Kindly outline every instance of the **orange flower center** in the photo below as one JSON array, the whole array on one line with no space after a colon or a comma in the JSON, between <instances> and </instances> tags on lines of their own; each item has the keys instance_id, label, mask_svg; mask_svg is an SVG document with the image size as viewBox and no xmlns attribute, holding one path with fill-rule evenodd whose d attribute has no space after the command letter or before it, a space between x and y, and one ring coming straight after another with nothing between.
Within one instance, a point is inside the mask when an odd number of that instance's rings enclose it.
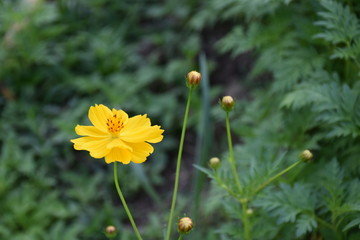
<instances>
[{"instance_id":1,"label":"orange flower center","mask_svg":"<svg viewBox=\"0 0 360 240\"><path fill-rule=\"evenodd\" d=\"M111 133L119 133L120 131L123 127L123 123L121 118L115 114L113 116L107 119L107 123L106 123L108 127L108 131Z\"/></svg>"}]
</instances>

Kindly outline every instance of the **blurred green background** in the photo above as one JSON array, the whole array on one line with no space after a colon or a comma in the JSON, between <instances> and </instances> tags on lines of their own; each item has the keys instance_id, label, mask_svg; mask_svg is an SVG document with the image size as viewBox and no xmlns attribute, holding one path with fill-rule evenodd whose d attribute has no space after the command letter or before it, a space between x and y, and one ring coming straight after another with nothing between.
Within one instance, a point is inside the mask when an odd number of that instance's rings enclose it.
<instances>
[{"instance_id":1,"label":"blurred green background","mask_svg":"<svg viewBox=\"0 0 360 240\"><path fill-rule=\"evenodd\" d=\"M177 216L193 216L196 228L186 239L242 239L237 206L215 184L211 185L205 176L193 168L193 163L207 167L206 160L215 155L227 159L224 114L216 104L221 95L233 95L237 101L237 107L232 115L233 137L236 144L236 161L245 175L251 175L254 168L263 176L288 165L296 160L298 152L308 147L315 152L316 161L281 180L285 184L299 183L301 187L288 188L282 185L266 195L253 207L260 210L254 215L254 239L359 239L360 185L360 96L359 67L360 47L359 2L354 0L329 1L253 0L122 1L100 0L1 0L0 5L0 115L0 239L23 240L105 239L103 229L111 223L119 229L118 239L135 239L130 225L113 186L111 166L100 160L90 158L87 152L75 152L69 140L76 137L74 130L76 124L88 125L87 112L91 105L100 104L123 109L131 115L147 113L154 124L161 125L165 132L165 141L155 145L155 151L145 164L120 166L119 175L122 188L145 239L161 239L165 228L175 172L175 161L186 98L185 75L192 70L201 70L203 80L193 99L185 147ZM269 197L275 192L286 197L286 191L306 192L313 197L308 204L289 200L289 206ZM334 231L313 223L317 214L334 225ZM291 212L293 218L283 217ZM274 163L281 156L284 161Z\"/></svg>"}]
</instances>

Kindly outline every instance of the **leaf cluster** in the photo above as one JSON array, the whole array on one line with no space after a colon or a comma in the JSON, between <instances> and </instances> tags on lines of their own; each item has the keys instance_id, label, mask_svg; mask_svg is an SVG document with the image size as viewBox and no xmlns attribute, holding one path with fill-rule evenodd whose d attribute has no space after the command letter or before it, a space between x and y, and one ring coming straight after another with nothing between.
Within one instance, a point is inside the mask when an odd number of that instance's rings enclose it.
<instances>
[{"instance_id":1,"label":"leaf cluster","mask_svg":"<svg viewBox=\"0 0 360 240\"><path fill-rule=\"evenodd\" d=\"M254 214L249 217L252 225L253 239L357 239L359 235L359 198L355 196L358 192L360 171L358 158L360 138L359 112L360 100L358 52L359 24L358 16L360 5L354 1L266 1L263 5L272 5L266 11L253 12L251 6L259 1L248 1L248 5L240 1L226 1L222 6L219 0L213 0L205 12L213 10L212 6L217 4L221 6L220 17L234 24L225 36L217 42L218 51L237 57L250 52L256 56L254 66L246 78L246 82L237 82L251 90L252 100L238 101L231 124L234 132L241 143L236 147L235 158L240 178L250 196L257 186L296 161L300 152L305 149L311 149L314 154L314 162L298 167L285 175L255 196L248 206L253 209ZM229 192L220 184L225 178L228 189L235 189L235 182L227 176L231 175L231 168L225 162L218 171L219 181L211 171L206 173L214 179L215 196L234 200L231 206L223 206L226 212L236 216L239 222L244 220L241 208L234 207L242 204L236 193ZM219 225L228 230L230 239L243 239L243 231L230 224ZM255 79L262 82L261 89L255 88ZM222 160L227 163L228 153L224 152ZM224 200L224 205L230 203Z\"/></svg>"},{"instance_id":2,"label":"leaf cluster","mask_svg":"<svg viewBox=\"0 0 360 240\"><path fill-rule=\"evenodd\" d=\"M104 237L102 232L107 224L113 224L122 229L120 238L129 239L131 231L121 221L125 215L119 208L116 193L113 189L112 177L107 166L102 160L96 161L85 153L75 152L69 140L76 137L74 130L75 124L88 125L87 112L91 105L102 103L118 109L123 109L131 115L147 113L155 123L166 129L174 129L175 133L180 129L179 117L183 114L186 70L194 68L194 58L198 51L199 43L197 34L185 31L182 27L191 12L188 7L147 1L141 2L98 0L31 1L27 0L12 1L6 0L0 2L0 93L1 127L0 144L2 148L0 161L2 174L0 204L1 208L0 239L100 239ZM174 148L176 134L169 134L166 142L159 144L153 157L156 161L149 160L148 167L124 167L119 171L122 179L129 179L122 188L128 198L150 197L160 209L161 200L153 186L163 184L164 180L161 174L169 163L167 152ZM153 215L143 221L149 221L148 236L158 238L161 232L155 221ZM8 152L20 155L16 157L4 156ZM20 170L24 168L28 168L25 176ZM49 211L57 208L58 213Z\"/></svg>"}]
</instances>

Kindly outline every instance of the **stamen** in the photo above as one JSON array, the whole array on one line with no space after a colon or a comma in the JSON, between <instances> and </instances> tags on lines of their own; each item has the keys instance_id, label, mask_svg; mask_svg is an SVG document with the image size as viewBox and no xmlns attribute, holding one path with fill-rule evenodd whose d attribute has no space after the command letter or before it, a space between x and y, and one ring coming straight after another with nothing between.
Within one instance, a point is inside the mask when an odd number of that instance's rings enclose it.
<instances>
[{"instance_id":1,"label":"stamen","mask_svg":"<svg viewBox=\"0 0 360 240\"><path fill-rule=\"evenodd\" d=\"M123 123L121 118L119 118L121 117L116 115L118 114L113 114L113 116L107 119L107 123L108 129L110 133L119 133L120 131L123 127Z\"/></svg>"}]
</instances>

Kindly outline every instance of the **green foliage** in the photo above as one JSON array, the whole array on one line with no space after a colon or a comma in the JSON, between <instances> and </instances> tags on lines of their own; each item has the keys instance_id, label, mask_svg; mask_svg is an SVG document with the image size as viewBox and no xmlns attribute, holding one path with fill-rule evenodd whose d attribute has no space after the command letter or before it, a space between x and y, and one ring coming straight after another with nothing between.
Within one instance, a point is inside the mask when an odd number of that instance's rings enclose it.
<instances>
[{"instance_id":1,"label":"green foliage","mask_svg":"<svg viewBox=\"0 0 360 240\"><path fill-rule=\"evenodd\" d=\"M236 144L234 153L238 174L244 187L243 193L238 193L228 160L228 152L223 152L221 168L215 172L200 164L196 167L212 179L213 185L199 202L199 220L189 239L244 239L244 220L248 218L253 239L359 239L360 215L360 161L360 92L359 69L360 50L359 3L353 0L326 0L318 1L264 0L158 1L62 0L58 1L4 0L0 4L0 94L0 146L0 239L103 239L103 228L110 223L121 229L119 239L132 239L133 235L112 186L112 177L104 160L93 160L84 152L75 153L69 140L75 137L74 125L89 123L86 116L89 106L100 103L125 110L131 114L148 113L152 120L166 129L164 142L156 146L156 150L145 167L123 166L120 171L120 183L132 209L140 202L141 211L134 211L135 219L141 219L141 230L148 239L162 238L164 197L158 194L154 186L166 183L163 173L171 167L184 107L185 92L184 79L186 71L195 69L196 58L201 49L209 56L210 84L213 76L229 77L223 62L211 62L219 56L234 57L233 68L237 71L236 58L252 55L255 60L246 76L231 75L250 97L246 101L239 95L235 110L231 114L231 124ZM314 162L299 165L258 191L269 179L296 161L300 152L310 148L314 154ZM202 105L198 96L194 96L195 103L189 121L193 127L201 113ZM224 113L217 107L205 110L212 113L217 128L223 123ZM215 151L225 149L226 144L220 133L208 149ZM212 87L206 100L231 86ZM178 216L190 205L182 198L179 204ZM147 215L148 206L148 202L156 202L156 211Z\"/></svg>"},{"instance_id":2,"label":"green foliage","mask_svg":"<svg viewBox=\"0 0 360 240\"><path fill-rule=\"evenodd\" d=\"M204 12L214 11L213 5L220 4L220 18L234 24L216 44L219 51L237 57L250 52L257 56L254 65L247 77L246 87L250 88L255 85L250 80L261 80L262 88L251 92L252 100L238 101L233 117L232 125L234 133L242 140L235 152L235 158L240 179L245 187L245 193L241 194L237 191L230 167L226 162L229 155L225 152L221 169L214 173L201 169L213 179L216 196L223 199L224 219L219 227L224 227L228 233L229 239L244 239L243 226L224 222L237 220L243 223L247 220L238 205L243 205L242 198L249 197L248 207L253 209L254 214L249 216L253 239L357 239L359 224L359 200L358 193L360 169L358 160L360 139L359 130L360 95L359 86L359 20L358 16L360 5L354 1L308 1L296 2L268 1L262 4L273 6L265 10L254 13L252 7L259 1L248 1L248 5L240 1L226 1L222 6L219 0L213 0L209 7L205 8ZM255 189L295 161L300 151L310 148L314 153L314 162L300 165L275 181L268 187L257 193ZM230 206L224 206L230 202L224 199L234 199ZM213 26L217 23L209 21ZM271 74L271 81L267 80ZM217 117L218 121L224 120Z\"/></svg>"},{"instance_id":3,"label":"green foliage","mask_svg":"<svg viewBox=\"0 0 360 240\"><path fill-rule=\"evenodd\" d=\"M113 187L111 166L106 165L103 160L94 160L86 153L76 153L69 140L76 137L74 130L76 124L88 125L87 112L91 105L102 103L111 107L124 109L131 115L147 113L155 123L167 130L171 129L176 133L180 126L179 120L185 107L182 103L185 98L184 76L188 70L194 68L194 61L199 48L198 34L182 31L183 25L191 13L186 7L178 8L170 3L142 2L134 3L126 1L92 0L35 1L27 0L12 1L6 0L0 2L0 63L0 91L1 127L0 144L2 148L1 163L1 199L0 239L104 239L103 230L110 223L122 229L119 238L131 239L131 229L122 220L126 218ZM174 148L176 135L166 133L166 142L157 145L155 152L144 167L136 168L124 166L119 170L120 180L124 193L130 201L130 208L135 204L132 199L152 199L161 208L159 195L153 186L163 184L164 180L161 174L170 162L167 153ZM150 238L159 238L162 232L153 230L164 221L160 217L157 224L149 223L149 227L144 229ZM147 222L154 219L145 217L139 212L135 217ZM17 156L4 156L11 153Z\"/></svg>"},{"instance_id":4,"label":"green foliage","mask_svg":"<svg viewBox=\"0 0 360 240\"><path fill-rule=\"evenodd\" d=\"M315 24L322 27L323 31L313 36L316 38L320 38L334 45L335 48L331 58L352 59L358 62L360 51L359 53L360 44L359 46L360 28L359 21L355 14L351 12L349 6L344 6L340 3L333 1L328 0L324 0L320 2L325 11L321 11L317 13L321 18L323 20L316 21Z\"/></svg>"},{"instance_id":5,"label":"green foliage","mask_svg":"<svg viewBox=\"0 0 360 240\"><path fill-rule=\"evenodd\" d=\"M315 208L316 202L314 197L315 195L312 188L306 185L302 184L296 184L292 187L286 184L280 184L279 189L270 188L266 193L254 202L254 206L263 208L270 213L270 215L276 218L278 224L290 223L294 223L296 226L296 231L295 233L296 237L303 236L306 232L310 232L316 229L318 225L315 216Z\"/></svg>"}]
</instances>

